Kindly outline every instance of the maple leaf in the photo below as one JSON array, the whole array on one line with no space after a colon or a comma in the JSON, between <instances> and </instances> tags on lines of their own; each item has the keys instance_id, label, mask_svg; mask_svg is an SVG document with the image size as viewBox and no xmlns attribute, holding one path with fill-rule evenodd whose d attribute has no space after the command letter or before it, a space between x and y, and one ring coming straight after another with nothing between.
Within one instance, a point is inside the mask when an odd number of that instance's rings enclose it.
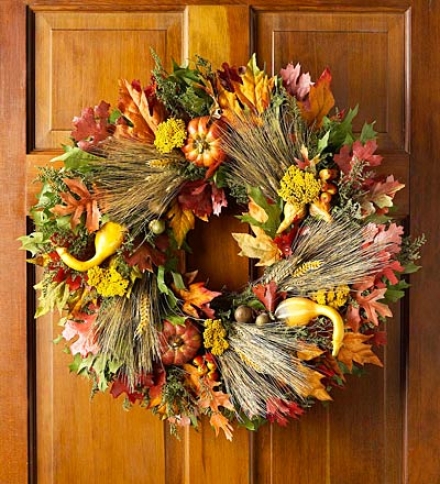
<instances>
[{"instance_id":1,"label":"maple leaf","mask_svg":"<svg viewBox=\"0 0 440 484\"><path fill-rule=\"evenodd\" d=\"M126 118L130 120L130 125L121 122L117 127L121 134L149 144L153 144L155 137L155 133L159 124L165 120L165 110L162 104L158 102L152 103L148 98L145 90L141 89L140 85L137 81L131 83L123 79L119 81L120 91L120 98L118 106L120 110Z\"/></svg>"},{"instance_id":2,"label":"maple leaf","mask_svg":"<svg viewBox=\"0 0 440 484\"><path fill-rule=\"evenodd\" d=\"M304 365L297 363L295 368L304 375L306 384L305 383L305 388L301 388L299 391L301 396L305 397L310 396L314 397L319 400L323 401L327 401L332 400L325 387L321 380L325 376L320 373Z\"/></svg>"},{"instance_id":3,"label":"maple leaf","mask_svg":"<svg viewBox=\"0 0 440 484\"><path fill-rule=\"evenodd\" d=\"M348 144L343 145L338 154L334 154L334 160L344 175L348 175L351 171L354 163L353 158L351 151L351 146Z\"/></svg>"},{"instance_id":4,"label":"maple leaf","mask_svg":"<svg viewBox=\"0 0 440 484\"><path fill-rule=\"evenodd\" d=\"M318 80L314 85L310 86L310 90L308 98L306 101L299 101L298 103L303 117L307 122L309 126L313 124L318 128L321 126L323 119L334 105L335 101L332 93L330 87L332 77L329 69L327 67L323 72Z\"/></svg>"},{"instance_id":5,"label":"maple leaf","mask_svg":"<svg viewBox=\"0 0 440 484\"><path fill-rule=\"evenodd\" d=\"M181 289L174 287L175 293L182 298L184 302L182 308L185 313L194 317L198 318L199 314L196 308L206 311L206 306L213 299L221 294L220 292L212 291L206 288L204 282L197 282L189 285L189 289Z\"/></svg>"},{"instance_id":6,"label":"maple leaf","mask_svg":"<svg viewBox=\"0 0 440 484\"><path fill-rule=\"evenodd\" d=\"M180 190L178 197L179 204L182 210L190 210L199 218L205 221L207 221L213 210L212 199L212 192L210 183L204 180L196 180L192 181L189 181L184 184Z\"/></svg>"},{"instance_id":7,"label":"maple leaf","mask_svg":"<svg viewBox=\"0 0 440 484\"><path fill-rule=\"evenodd\" d=\"M225 192L222 188L218 188L215 184L211 184L211 197L212 207L214 215L220 215L221 211L222 208L228 206L228 204Z\"/></svg>"},{"instance_id":8,"label":"maple leaf","mask_svg":"<svg viewBox=\"0 0 440 484\"><path fill-rule=\"evenodd\" d=\"M233 238L237 241L241 249L240 256L246 256L244 257L259 259L256 266L268 266L272 265L281 258L281 252L276 243L262 229L252 226L252 228L255 234L255 237L249 234L237 233L232 233Z\"/></svg>"},{"instance_id":9,"label":"maple leaf","mask_svg":"<svg viewBox=\"0 0 440 484\"><path fill-rule=\"evenodd\" d=\"M57 205L51 209L51 212L58 216L72 215L70 223L73 230L80 222L80 219L83 213L86 213L86 227L89 232L93 232L99 230L99 222L100 214L97 200L89 191L85 184L79 179L73 179L67 178L63 180L71 193L68 192L61 192L60 196L65 205ZM80 198L73 197L72 193L76 195Z\"/></svg>"},{"instance_id":10,"label":"maple leaf","mask_svg":"<svg viewBox=\"0 0 440 484\"><path fill-rule=\"evenodd\" d=\"M164 265L166 261L166 254L146 242L136 247L133 253L129 255L124 253L124 260L131 266L137 266L141 272L150 271L148 272L153 272L153 265L158 266Z\"/></svg>"},{"instance_id":11,"label":"maple leaf","mask_svg":"<svg viewBox=\"0 0 440 484\"><path fill-rule=\"evenodd\" d=\"M188 232L194 228L195 224L195 217L191 209L182 209L177 200L175 200L168 211L166 216L169 221L169 225L173 231L178 247L179 248L181 247L185 239Z\"/></svg>"},{"instance_id":12,"label":"maple leaf","mask_svg":"<svg viewBox=\"0 0 440 484\"><path fill-rule=\"evenodd\" d=\"M287 233L278 234L274 239L274 243L277 245L284 257L288 257L293 254L292 244L299 230L297 226L293 226L291 230Z\"/></svg>"},{"instance_id":13,"label":"maple leaf","mask_svg":"<svg viewBox=\"0 0 440 484\"><path fill-rule=\"evenodd\" d=\"M351 372L353 367L353 361L363 366L366 362L377 366L384 366L377 356L371 349L371 345L365 343L372 339L373 335L369 335L358 333L346 332L344 338L343 345L340 350L337 357Z\"/></svg>"},{"instance_id":14,"label":"maple leaf","mask_svg":"<svg viewBox=\"0 0 440 484\"><path fill-rule=\"evenodd\" d=\"M283 81L283 85L286 89L290 95L295 96L298 101L302 101L306 98L310 91L310 88L313 84L309 73L301 73L301 67L298 62L294 67L292 63L288 63L286 68L280 70L280 75Z\"/></svg>"},{"instance_id":15,"label":"maple leaf","mask_svg":"<svg viewBox=\"0 0 440 484\"><path fill-rule=\"evenodd\" d=\"M102 100L98 106L83 109L80 117L74 117L73 121L74 129L71 133L72 138L77 142L79 148L84 151L88 151L92 147L96 145L100 142L108 138L114 131L114 126L108 123L110 105Z\"/></svg>"},{"instance_id":16,"label":"maple leaf","mask_svg":"<svg viewBox=\"0 0 440 484\"><path fill-rule=\"evenodd\" d=\"M259 284L252 287L252 291L257 297L264 305L267 310L273 312L275 308L278 296L277 293L277 284L273 281L271 281L267 284Z\"/></svg>"}]
</instances>

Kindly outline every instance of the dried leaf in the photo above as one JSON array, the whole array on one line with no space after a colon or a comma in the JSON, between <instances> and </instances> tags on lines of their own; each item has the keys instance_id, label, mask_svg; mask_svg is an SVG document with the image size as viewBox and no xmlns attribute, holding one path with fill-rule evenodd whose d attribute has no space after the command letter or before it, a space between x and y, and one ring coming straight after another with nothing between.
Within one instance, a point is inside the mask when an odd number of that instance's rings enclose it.
<instances>
[{"instance_id":1,"label":"dried leaf","mask_svg":"<svg viewBox=\"0 0 440 484\"><path fill-rule=\"evenodd\" d=\"M185 239L188 232L194 228L195 224L195 217L192 211L188 209L182 209L176 199L167 213L166 216L169 221L169 225L172 229L179 249L181 247Z\"/></svg>"},{"instance_id":2,"label":"dried leaf","mask_svg":"<svg viewBox=\"0 0 440 484\"><path fill-rule=\"evenodd\" d=\"M320 127L323 119L334 105L335 101L332 93L330 87L332 77L328 68L326 68L316 83L310 87L309 98L303 102L298 102L303 117L307 122L310 125L314 124L316 128Z\"/></svg>"},{"instance_id":3,"label":"dried leaf","mask_svg":"<svg viewBox=\"0 0 440 484\"><path fill-rule=\"evenodd\" d=\"M297 369L304 374L307 382L307 387L302 394L303 398L304 397L312 396L319 400L323 401L327 401L332 400L325 387L321 380L325 376L320 373L309 368L304 365L298 364Z\"/></svg>"},{"instance_id":4,"label":"dried leaf","mask_svg":"<svg viewBox=\"0 0 440 484\"><path fill-rule=\"evenodd\" d=\"M206 288L204 282L198 282L189 285L189 289L181 289L174 287L175 293L183 299L184 303L181 309L187 314L198 318L199 316L197 309L205 310L205 306L213 299L221 294L220 292L212 291Z\"/></svg>"},{"instance_id":5,"label":"dried leaf","mask_svg":"<svg viewBox=\"0 0 440 484\"><path fill-rule=\"evenodd\" d=\"M353 367L353 361L363 366L367 362L378 366L384 366L377 356L371 349L372 345L366 343L374 336L360 333L346 332L344 337L343 344L338 354L338 360L345 364L351 372Z\"/></svg>"},{"instance_id":6,"label":"dried leaf","mask_svg":"<svg viewBox=\"0 0 440 484\"><path fill-rule=\"evenodd\" d=\"M237 241L241 249L240 256L246 256L244 257L259 259L257 266L268 266L272 265L281 258L281 252L278 247L270 237L261 229L253 227L254 232L256 235L255 237L249 234L237 233L232 233L233 238Z\"/></svg>"},{"instance_id":7,"label":"dried leaf","mask_svg":"<svg viewBox=\"0 0 440 484\"><path fill-rule=\"evenodd\" d=\"M122 134L146 143L150 144L154 143L156 127L165 119L165 112L163 106L158 103L151 110L145 91L138 86L125 80L120 80L120 98L118 106L123 115L130 120L131 125L123 124L119 124L118 127Z\"/></svg>"}]
</instances>

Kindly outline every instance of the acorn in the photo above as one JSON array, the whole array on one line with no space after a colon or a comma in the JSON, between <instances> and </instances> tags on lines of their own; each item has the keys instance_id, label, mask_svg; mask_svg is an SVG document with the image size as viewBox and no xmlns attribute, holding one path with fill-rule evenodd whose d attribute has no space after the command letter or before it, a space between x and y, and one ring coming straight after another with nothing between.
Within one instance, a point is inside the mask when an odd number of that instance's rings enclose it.
<instances>
[{"instance_id":1,"label":"acorn","mask_svg":"<svg viewBox=\"0 0 440 484\"><path fill-rule=\"evenodd\" d=\"M262 312L256 317L255 322L256 326L261 327L270 322L271 319L268 313L266 312Z\"/></svg>"},{"instance_id":2,"label":"acorn","mask_svg":"<svg viewBox=\"0 0 440 484\"><path fill-rule=\"evenodd\" d=\"M251 323L253 320L253 313L252 309L248 306L244 305L240 305L235 309L234 313L234 317L237 322L244 323Z\"/></svg>"},{"instance_id":3,"label":"acorn","mask_svg":"<svg viewBox=\"0 0 440 484\"><path fill-rule=\"evenodd\" d=\"M148 227L150 231L157 235L158 235L162 234L165 230L166 226L164 221L160 219L154 219L149 222Z\"/></svg>"}]
</instances>

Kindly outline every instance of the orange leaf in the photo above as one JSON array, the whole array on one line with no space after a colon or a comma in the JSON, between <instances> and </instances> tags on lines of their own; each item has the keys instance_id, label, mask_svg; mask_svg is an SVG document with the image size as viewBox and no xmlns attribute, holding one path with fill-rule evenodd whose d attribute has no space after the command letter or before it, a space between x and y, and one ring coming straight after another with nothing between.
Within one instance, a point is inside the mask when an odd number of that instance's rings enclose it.
<instances>
[{"instance_id":1,"label":"orange leaf","mask_svg":"<svg viewBox=\"0 0 440 484\"><path fill-rule=\"evenodd\" d=\"M371 345L364 343L373 337L373 335L367 335L359 333L346 332L344 337L343 344L338 354L338 360L345 364L350 371L352 371L353 361L363 366L366 363L374 364L378 366L384 366L377 356L371 349Z\"/></svg>"},{"instance_id":2,"label":"orange leaf","mask_svg":"<svg viewBox=\"0 0 440 484\"><path fill-rule=\"evenodd\" d=\"M310 87L309 98L303 102L298 102L303 117L310 126L315 123L317 128L321 126L323 118L328 114L330 110L334 105L335 101L332 93L330 87L332 77L329 69L326 68L316 83Z\"/></svg>"},{"instance_id":3,"label":"orange leaf","mask_svg":"<svg viewBox=\"0 0 440 484\"><path fill-rule=\"evenodd\" d=\"M216 436L218 436L220 429L224 432L226 438L230 441L232 441L233 433L232 435L233 428L228 419L220 413L213 413L210 418L210 423L215 430Z\"/></svg>"},{"instance_id":4,"label":"orange leaf","mask_svg":"<svg viewBox=\"0 0 440 484\"><path fill-rule=\"evenodd\" d=\"M174 288L175 293L183 299L184 303L181 309L186 313L197 318L199 317L199 315L196 308L203 309L203 307L216 297L222 293L214 291L209 290L204 286L204 282L198 282L189 285L189 289L182 289Z\"/></svg>"},{"instance_id":5,"label":"orange leaf","mask_svg":"<svg viewBox=\"0 0 440 484\"><path fill-rule=\"evenodd\" d=\"M300 360L304 361L308 361L313 359L321 355L321 354L325 352L316 345L311 343L305 343L305 342L301 344L301 349L297 351L297 356Z\"/></svg>"},{"instance_id":6,"label":"orange leaf","mask_svg":"<svg viewBox=\"0 0 440 484\"><path fill-rule=\"evenodd\" d=\"M195 217L193 213L190 209L182 209L180 205L175 200L166 215L169 220L169 224L172 229L179 248L180 248L184 241L187 234L190 230L194 228L195 224Z\"/></svg>"},{"instance_id":7,"label":"orange leaf","mask_svg":"<svg viewBox=\"0 0 440 484\"><path fill-rule=\"evenodd\" d=\"M332 400L325 387L321 380L325 376L320 373L298 363L297 368L301 373L303 373L306 379L306 389L300 389L300 394L304 397L310 396L314 397L319 400L324 401Z\"/></svg>"},{"instance_id":8,"label":"orange leaf","mask_svg":"<svg viewBox=\"0 0 440 484\"><path fill-rule=\"evenodd\" d=\"M120 93L119 108L124 115L130 120L133 126L129 126L121 124L117 126L124 134L150 144L154 143L156 127L165 119L165 112L161 104L157 104L152 113L150 112L150 108L147 97L144 90L138 90L133 87L131 83L124 79L119 81L120 87Z\"/></svg>"},{"instance_id":9,"label":"orange leaf","mask_svg":"<svg viewBox=\"0 0 440 484\"><path fill-rule=\"evenodd\" d=\"M223 109L232 111L242 117L243 111L249 111L254 114L262 113L269 106L272 92L275 81L275 77L269 78L264 71L259 69L256 63L255 53L247 64L245 72L241 77L241 82L230 80L234 90L233 94L219 85L219 94L220 103ZM226 112L226 117L230 117Z\"/></svg>"}]
</instances>

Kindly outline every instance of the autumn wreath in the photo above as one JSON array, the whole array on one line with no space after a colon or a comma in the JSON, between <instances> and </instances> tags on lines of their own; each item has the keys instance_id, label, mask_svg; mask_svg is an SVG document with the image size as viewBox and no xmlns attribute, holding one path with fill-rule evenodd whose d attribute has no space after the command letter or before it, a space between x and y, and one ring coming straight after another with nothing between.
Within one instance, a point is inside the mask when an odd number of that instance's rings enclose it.
<instances>
[{"instance_id":1,"label":"autumn wreath","mask_svg":"<svg viewBox=\"0 0 440 484\"><path fill-rule=\"evenodd\" d=\"M402 297L407 284L403 276L416 270L423 237L411 240L390 216L395 193L404 187L392 176L378 176L374 170L380 163L373 124L366 124L357 136L351 124L358 110L335 111L328 68L315 83L291 63L274 78L259 69L254 55L246 66L237 68L226 63L216 72L206 60L197 57L191 66L173 65L172 72L166 72L157 56L150 85L120 80L118 108L112 109L106 101L85 110L73 120L72 143L57 160L63 167L44 167L39 178L43 187L31 212L36 232L21 238L23 247L33 253L32 262L44 267L36 317L57 309L61 311L61 335L74 359L70 369L93 380L93 391L109 391L115 397L125 393L128 406L138 402L169 422L174 433L179 426L196 426L205 414L218 435L220 429L231 440L234 422L253 430L268 420L283 425L319 400L330 400L330 389L344 385L346 373L360 373L365 363L382 365L372 348L385 343L385 320L392 315L388 304ZM260 275L239 292L209 289L206 282L183 270L182 254L190 250L186 237L198 219L208 222L232 201L241 208L237 215L250 230L233 234L242 255L261 267Z\"/></svg>"}]
</instances>

